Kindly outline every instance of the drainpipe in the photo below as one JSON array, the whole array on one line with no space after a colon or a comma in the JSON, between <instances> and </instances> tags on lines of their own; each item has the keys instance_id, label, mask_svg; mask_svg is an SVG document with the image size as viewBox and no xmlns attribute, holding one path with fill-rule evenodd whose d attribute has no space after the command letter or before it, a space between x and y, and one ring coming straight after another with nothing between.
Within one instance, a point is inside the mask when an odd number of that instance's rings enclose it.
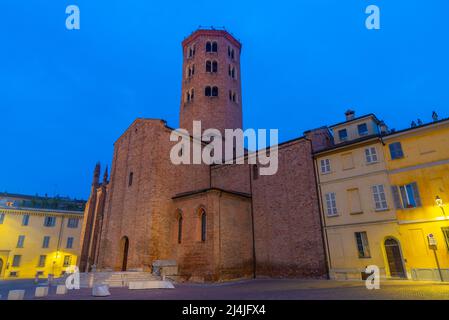
<instances>
[{"instance_id":1,"label":"drainpipe","mask_svg":"<svg viewBox=\"0 0 449 320\"><path fill-rule=\"evenodd\" d=\"M314 182L316 192L319 211L319 215L321 230L321 234L324 252L325 252L325 261L326 275L327 279L330 279L330 270L331 260L329 250L329 244L327 236L327 232L325 227L324 220L323 216L324 212L321 199L322 199L321 188L319 188L319 179L317 173L317 169L316 160L313 156L312 140L306 137L305 136L305 140L309 141L312 155L313 170L314 174L315 184Z\"/></svg>"}]
</instances>

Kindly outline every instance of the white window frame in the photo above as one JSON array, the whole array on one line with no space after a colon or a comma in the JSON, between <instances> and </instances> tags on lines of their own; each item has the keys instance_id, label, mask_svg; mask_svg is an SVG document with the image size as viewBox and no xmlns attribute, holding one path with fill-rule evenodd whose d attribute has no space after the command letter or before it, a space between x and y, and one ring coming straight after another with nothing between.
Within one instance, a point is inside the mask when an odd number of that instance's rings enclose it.
<instances>
[{"instance_id":1,"label":"white window frame","mask_svg":"<svg viewBox=\"0 0 449 320\"><path fill-rule=\"evenodd\" d=\"M383 184L378 184L380 185L373 185L372 188L373 198L375 206L375 210L377 211L381 211L388 210L388 203L386 199L385 188Z\"/></svg>"},{"instance_id":2,"label":"white window frame","mask_svg":"<svg viewBox=\"0 0 449 320\"><path fill-rule=\"evenodd\" d=\"M336 196L335 192L325 193L326 209L326 213L328 217L331 217L338 216L338 212L336 202Z\"/></svg>"},{"instance_id":3,"label":"white window frame","mask_svg":"<svg viewBox=\"0 0 449 320\"><path fill-rule=\"evenodd\" d=\"M330 159L326 158L328 159L321 159L320 161L321 169L321 173L323 174L327 174L331 172L331 168Z\"/></svg>"},{"instance_id":4,"label":"white window frame","mask_svg":"<svg viewBox=\"0 0 449 320\"><path fill-rule=\"evenodd\" d=\"M369 147L365 149L365 158L367 163L369 164L376 163L379 161L378 158L377 151L376 147Z\"/></svg>"}]
</instances>

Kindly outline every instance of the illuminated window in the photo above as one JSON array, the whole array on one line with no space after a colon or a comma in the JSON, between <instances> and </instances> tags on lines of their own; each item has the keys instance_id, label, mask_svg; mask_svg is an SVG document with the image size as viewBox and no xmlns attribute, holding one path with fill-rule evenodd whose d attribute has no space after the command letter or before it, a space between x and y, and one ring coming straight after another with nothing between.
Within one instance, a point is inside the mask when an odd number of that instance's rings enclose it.
<instances>
[{"instance_id":1,"label":"illuminated window","mask_svg":"<svg viewBox=\"0 0 449 320\"><path fill-rule=\"evenodd\" d=\"M359 258L370 258L370 253L368 241L367 234L366 232L355 232L355 235L358 253Z\"/></svg>"},{"instance_id":2,"label":"illuminated window","mask_svg":"<svg viewBox=\"0 0 449 320\"><path fill-rule=\"evenodd\" d=\"M69 218L68 220L67 227L70 228L78 228L79 220L80 219L74 218Z\"/></svg>"},{"instance_id":3,"label":"illuminated window","mask_svg":"<svg viewBox=\"0 0 449 320\"><path fill-rule=\"evenodd\" d=\"M421 201L420 197L417 182L412 183L400 186L392 186L392 191L396 209L411 208L421 207Z\"/></svg>"},{"instance_id":4,"label":"illuminated window","mask_svg":"<svg viewBox=\"0 0 449 320\"><path fill-rule=\"evenodd\" d=\"M46 255L40 255L37 267L45 267L46 261Z\"/></svg>"},{"instance_id":5,"label":"illuminated window","mask_svg":"<svg viewBox=\"0 0 449 320\"><path fill-rule=\"evenodd\" d=\"M392 160L399 159L404 157L404 152L403 154L402 146L400 142L390 143L389 147L391 158Z\"/></svg>"},{"instance_id":6,"label":"illuminated window","mask_svg":"<svg viewBox=\"0 0 449 320\"><path fill-rule=\"evenodd\" d=\"M443 227L442 230L446 243L448 251L449 249L449 227Z\"/></svg>"},{"instance_id":7,"label":"illuminated window","mask_svg":"<svg viewBox=\"0 0 449 320\"><path fill-rule=\"evenodd\" d=\"M365 151L366 162L369 163L374 163L378 161L377 152L376 148L374 147L369 147L371 148L366 148Z\"/></svg>"},{"instance_id":8,"label":"illuminated window","mask_svg":"<svg viewBox=\"0 0 449 320\"><path fill-rule=\"evenodd\" d=\"M325 194L326 203L327 213L328 216L336 216L338 213L336 203L336 195L333 191L332 193L329 193Z\"/></svg>"},{"instance_id":9,"label":"illuminated window","mask_svg":"<svg viewBox=\"0 0 449 320\"><path fill-rule=\"evenodd\" d=\"M372 185L373 196L376 210L384 210L388 208L388 207L385 194L384 187L383 185L374 185L373 187Z\"/></svg>"},{"instance_id":10,"label":"illuminated window","mask_svg":"<svg viewBox=\"0 0 449 320\"><path fill-rule=\"evenodd\" d=\"M72 249L73 247L73 242L74 238L72 237L68 237L67 239L66 248L68 249Z\"/></svg>"},{"instance_id":11,"label":"illuminated window","mask_svg":"<svg viewBox=\"0 0 449 320\"><path fill-rule=\"evenodd\" d=\"M71 256L69 255L65 255L67 256L64 256L63 266L66 267L70 266L71 264Z\"/></svg>"},{"instance_id":12,"label":"illuminated window","mask_svg":"<svg viewBox=\"0 0 449 320\"><path fill-rule=\"evenodd\" d=\"M23 235L21 235L18 237L17 248L23 248L24 246L25 236Z\"/></svg>"},{"instance_id":13,"label":"illuminated window","mask_svg":"<svg viewBox=\"0 0 449 320\"><path fill-rule=\"evenodd\" d=\"M321 167L321 173L326 174L326 173L330 173L331 169L330 164L330 160L328 159L323 159L320 161Z\"/></svg>"},{"instance_id":14,"label":"illuminated window","mask_svg":"<svg viewBox=\"0 0 449 320\"><path fill-rule=\"evenodd\" d=\"M12 267L19 267L20 265L21 259L21 255L14 255L13 258Z\"/></svg>"},{"instance_id":15,"label":"illuminated window","mask_svg":"<svg viewBox=\"0 0 449 320\"><path fill-rule=\"evenodd\" d=\"M49 248L50 238L49 236L44 236L43 241L42 248Z\"/></svg>"},{"instance_id":16,"label":"illuminated window","mask_svg":"<svg viewBox=\"0 0 449 320\"><path fill-rule=\"evenodd\" d=\"M29 222L29 215L24 215L22 219L22 226L28 226Z\"/></svg>"},{"instance_id":17,"label":"illuminated window","mask_svg":"<svg viewBox=\"0 0 449 320\"><path fill-rule=\"evenodd\" d=\"M49 227L54 227L56 222L56 217L48 216L44 218L44 226Z\"/></svg>"}]
</instances>

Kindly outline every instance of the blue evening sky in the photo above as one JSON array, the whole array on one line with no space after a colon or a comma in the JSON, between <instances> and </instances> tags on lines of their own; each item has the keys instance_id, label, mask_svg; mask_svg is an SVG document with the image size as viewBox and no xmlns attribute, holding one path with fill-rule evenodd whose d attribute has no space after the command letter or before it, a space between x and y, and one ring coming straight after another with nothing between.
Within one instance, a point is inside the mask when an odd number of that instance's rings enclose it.
<instances>
[{"instance_id":1,"label":"blue evening sky","mask_svg":"<svg viewBox=\"0 0 449 320\"><path fill-rule=\"evenodd\" d=\"M420 118L428 122L434 108L442 116L449 116L449 1L323 0L263 1L228 0L224 1L80 0L2 0L0 6L0 112L1 116L0 191L31 194L66 195L87 199L93 168L96 162L111 164L113 143L136 117L165 118L170 126L177 127L180 96L182 54L180 42L200 25L224 26L243 42L241 62L244 128L279 128L281 142L299 136L306 130L343 120L345 109L352 108L360 115L372 112L396 129L407 127L413 119ZM71 4L77 4L81 11L81 31L68 31L65 27L65 7ZM381 31L365 29L365 8L372 3L381 8Z\"/></svg>"}]
</instances>

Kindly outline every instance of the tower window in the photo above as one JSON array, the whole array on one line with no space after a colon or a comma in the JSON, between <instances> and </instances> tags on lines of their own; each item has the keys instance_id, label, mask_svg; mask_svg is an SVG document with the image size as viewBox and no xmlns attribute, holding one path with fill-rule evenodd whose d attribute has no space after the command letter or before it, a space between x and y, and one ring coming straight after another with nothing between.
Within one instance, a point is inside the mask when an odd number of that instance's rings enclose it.
<instances>
[{"instance_id":1,"label":"tower window","mask_svg":"<svg viewBox=\"0 0 449 320\"><path fill-rule=\"evenodd\" d=\"M206 72L211 72L212 69L211 65L211 61L207 60L206 63Z\"/></svg>"},{"instance_id":2,"label":"tower window","mask_svg":"<svg viewBox=\"0 0 449 320\"><path fill-rule=\"evenodd\" d=\"M206 72L210 72L215 73L218 71L218 62L216 61L211 61L207 60L206 63Z\"/></svg>"},{"instance_id":3,"label":"tower window","mask_svg":"<svg viewBox=\"0 0 449 320\"><path fill-rule=\"evenodd\" d=\"M193 76L195 71L195 65L193 64L191 65L189 65L186 70L186 78L189 78Z\"/></svg>"},{"instance_id":4,"label":"tower window","mask_svg":"<svg viewBox=\"0 0 449 320\"><path fill-rule=\"evenodd\" d=\"M228 70L228 74L231 78L235 79L235 68L236 67L229 65Z\"/></svg>"},{"instance_id":5,"label":"tower window","mask_svg":"<svg viewBox=\"0 0 449 320\"><path fill-rule=\"evenodd\" d=\"M229 90L229 100L233 102L237 102L237 98L236 93L231 90Z\"/></svg>"},{"instance_id":6,"label":"tower window","mask_svg":"<svg viewBox=\"0 0 449 320\"><path fill-rule=\"evenodd\" d=\"M233 61L234 57L234 49L229 46L228 47L228 57L232 59Z\"/></svg>"},{"instance_id":7,"label":"tower window","mask_svg":"<svg viewBox=\"0 0 449 320\"><path fill-rule=\"evenodd\" d=\"M194 57L195 53L195 45L188 47L187 52L187 56L190 58Z\"/></svg>"},{"instance_id":8,"label":"tower window","mask_svg":"<svg viewBox=\"0 0 449 320\"><path fill-rule=\"evenodd\" d=\"M218 87L214 86L214 87L207 86L206 88L205 86L205 96L209 96L216 97L218 96Z\"/></svg>"},{"instance_id":9,"label":"tower window","mask_svg":"<svg viewBox=\"0 0 449 320\"><path fill-rule=\"evenodd\" d=\"M193 87L190 91L190 100L192 101L194 98L194 91Z\"/></svg>"},{"instance_id":10,"label":"tower window","mask_svg":"<svg viewBox=\"0 0 449 320\"><path fill-rule=\"evenodd\" d=\"M216 41L212 42L208 41L206 44L206 52L210 53L211 52L217 52L218 50L218 45Z\"/></svg>"}]
</instances>

